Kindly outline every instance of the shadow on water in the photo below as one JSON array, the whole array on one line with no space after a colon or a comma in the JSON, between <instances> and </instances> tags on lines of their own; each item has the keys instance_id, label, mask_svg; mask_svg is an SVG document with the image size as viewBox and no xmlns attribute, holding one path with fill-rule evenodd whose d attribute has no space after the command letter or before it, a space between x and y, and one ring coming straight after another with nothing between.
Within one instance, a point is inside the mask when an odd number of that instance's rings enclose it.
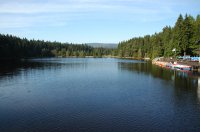
<instances>
[{"instance_id":1,"label":"shadow on water","mask_svg":"<svg viewBox=\"0 0 200 132\"><path fill-rule=\"evenodd\" d=\"M190 92L193 93L198 99L200 103L200 74L195 72L185 72L173 70L168 69L159 67L151 64L151 62L146 62L148 63L118 63L118 68L122 70L128 70L129 72L133 72L139 74L143 74L152 76L154 78L163 80L169 83L172 83L175 89L174 90L175 94L179 94L184 92L186 93ZM177 95L176 97L178 97Z\"/></svg>"},{"instance_id":2,"label":"shadow on water","mask_svg":"<svg viewBox=\"0 0 200 132\"><path fill-rule=\"evenodd\" d=\"M61 61L62 59L55 58L49 59L33 59L25 60L9 61L5 61L5 60L0 63L0 79L2 78L15 76L21 74L22 70L25 73L30 72L32 70L57 70L63 67L64 68L72 68L83 67L87 67L87 64L85 63L66 63L65 61Z\"/></svg>"},{"instance_id":3,"label":"shadow on water","mask_svg":"<svg viewBox=\"0 0 200 132\"><path fill-rule=\"evenodd\" d=\"M199 73L185 72L172 70L159 67L151 64L151 62L143 63L120 63L122 62L118 63L118 68L123 70L127 70L131 72L137 73L138 74L142 74L151 75L152 77L161 79L167 81L173 81L176 87L184 88L197 87L198 87L198 78L200 78L200 77Z\"/></svg>"}]
</instances>

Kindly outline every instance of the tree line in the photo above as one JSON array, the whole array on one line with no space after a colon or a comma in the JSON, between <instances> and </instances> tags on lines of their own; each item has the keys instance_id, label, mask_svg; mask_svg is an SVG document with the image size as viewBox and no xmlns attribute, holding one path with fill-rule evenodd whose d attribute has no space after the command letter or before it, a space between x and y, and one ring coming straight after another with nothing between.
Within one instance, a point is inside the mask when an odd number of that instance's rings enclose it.
<instances>
[{"instance_id":1,"label":"tree line","mask_svg":"<svg viewBox=\"0 0 200 132\"><path fill-rule=\"evenodd\" d=\"M191 55L198 55L198 53L200 49L200 15L197 15L196 19L190 15L186 14L184 19L182 15L179 15L174 27L167 26L163 28L164 29L160 32L152 35L147 35L143 37L139 37L133 38L129 40L120 42L118 46L117 53L118 56L123 57L129 57L142 58L146 57L153 58L161 56L165 56L166 57L184 55L184 54Z\"/></svg>"},{"instance_id":2,"label":"tree line","mask_svg":"<svg viewBox=\"0 0 200 132\"><path fill-rule=\"evenodd\" d=\"M184 18L181 14L179 15L174 27L166 26L161 32L151 35L147 35L143 37L136 37L129 40L120 42L117 49L97 48L92 47L88 45L82 44L78 44L54 42L39 40L29 40L25 38L21 38L14 36L10 35L6 35L0 34L0 58L6 59L13 58L21 58L44 57L72 57L70 56L81 57L90 56L97 57L101 57L105 55L109 55L121 57L127 57L142 58L146 57L153 58L161 56L169 57L174 56L185 55L183 54L192 55L198 55L200 51L200 14L195 18L190 15L186 14Z\"/></svg>"},{"instance_id":3,"label":"tree line","mask_svg":"<svg viewBox=\"0 0 200 132\"><path fill-rule=\"evenodd\" d=\"M72 56L79 57L92 56L97 57L101 57L104 55L109 55L112 49L98 48L94 48L90 46L83 44L76 44L66 43L54 42L39 40L29 40L25 38L22 39L18 37L10 35L6 35L0 34L0 58L5 59L25 58L42 57L68 57Z\"/></svg>"}]
</instances>

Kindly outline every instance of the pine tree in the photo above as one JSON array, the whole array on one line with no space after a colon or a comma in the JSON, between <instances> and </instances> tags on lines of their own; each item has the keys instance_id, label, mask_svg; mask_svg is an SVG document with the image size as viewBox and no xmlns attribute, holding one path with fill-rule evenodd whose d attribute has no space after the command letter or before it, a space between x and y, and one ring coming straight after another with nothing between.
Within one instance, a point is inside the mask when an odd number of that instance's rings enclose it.
<instances>
[{"instance_id":1,"label":"pine tree","mask_svg":"<svg viewBox=\"0 0 200 132\"><path fill-rule=\"evenodd\" d=\"M176 23L174 28L173 31L173 48L177 49L176 50L176 54L180 54L181 53L181 49L184 49L182 48L183 44L183 31L182 33L183 29L183 19L182 15L179 15L179 16Z\"/></svg>"},{"instance_id":2,"label":"pine tree","mask_svg":"<svg viewBox=\"0 0 200 132\"><path fill-rule=\"evenodd\" d=\"M181 48L182 46L182 50L184 53L185 55L185 53L189 54L193 53L191 51L191 47L194 45L192 35L193 37L194 31L193 33L194 29L193 26L192 21L188 15L186 13L185 20L183 22L183 27L182 31L183 35L182 43Z\"/></svg>"},{"instance_id":3,"label":"pine tree","mask_svg":"<svg viewBox=\"0 0 200 132\"><path fill-rule=\"evenodd\" d=\"M195 30L194 31L194 44L191 48L193 49L193 53L199 55L199 53L197 53L197 51L200 52L200 16L199 14L196 18L196 20L194 26Z\"/></svg>"},{"instance_id":4,"label":"pine tree","mask_svg":"<svg viewBox=\"0 0 200 132\"><path fill-rule=\"evenodd\" d=\"M163 27L162 38L164 45L163 44L164 48L164 56L170 57L168 56L173 56L173 52L172 51L173 47L172 38L172 31L171 27L168 27L168 26L164 28Z\"/></svg>"}]
</instances>

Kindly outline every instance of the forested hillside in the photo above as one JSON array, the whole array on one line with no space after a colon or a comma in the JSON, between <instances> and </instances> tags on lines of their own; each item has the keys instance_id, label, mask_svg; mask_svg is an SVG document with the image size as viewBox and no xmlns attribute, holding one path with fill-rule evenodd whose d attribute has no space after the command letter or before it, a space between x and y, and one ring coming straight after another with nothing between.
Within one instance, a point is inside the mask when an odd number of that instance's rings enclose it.
<instances>
[{"instance_id":1,"label":"forested hillside","mask_svg":"<svg viewBox=\"0 0 200 132\"><path fill-rule=\"evenodd\" d=\"M37 40L29 40L25 38L21 39L21 38L10 35L4 35L0 34L0 58L3 59L23 58L40 57L48 57L61 56L66 57L70 56L83 57L88 56L101 57L104 55L106 55L110 54L112 49L97 48L93 48L93 47L87 45L63 43L57 42L53 42Z\"/></svg>"},{"instance_id":2,"label":"forested hillside","mask_svg":"<svg viewBox=\"0 0 200 132\"><path fill-rule=\"evenodd\" d=\"M199 51L200 49L200 15L199 15L195 18L189 15L185 15L184 19L182 15L180 15L177 20L174 27L167 26L163 28L162 32L156 33L152 35L147 35L143 37L139 37L133 38L127 41L120 42L118 46L118 56L123 57L133 57L140 58L147 57L154 58L159 56L163 56L167 57L171 56L184 55L184 53L188 55L197 55L197 51Z\"/></svg>"},{"instance_id":3,"label":"forested hillside","mask_svg":"<svg viewBox=\"0 0 200 132\"><path fill-rule=\"evenodd\" d=\"M129 40L120 42L117 49L99 48L95 48L88 45L82 44L71 44L67 43L53 42L38 40L29 40L25 38L21 39L21 38L10 35L6 35L0 34L0 58L6 59L15 58L20 58L43 57L49 57L60 56L67 57L71 56L82 57L88 56L101 57L104 55L109 55L121 57L129 57L142 58L147 57L154 58L159 56L163 56L167 57L187 54L188 55L198 55L200 48L200 14L195 18L186 14L184 18L181 14L177 20L174 27L167 26L163 28L161 32L151 35L147 35L143 37L139 37L133 38Z\"/></svg>"}]
</instances>

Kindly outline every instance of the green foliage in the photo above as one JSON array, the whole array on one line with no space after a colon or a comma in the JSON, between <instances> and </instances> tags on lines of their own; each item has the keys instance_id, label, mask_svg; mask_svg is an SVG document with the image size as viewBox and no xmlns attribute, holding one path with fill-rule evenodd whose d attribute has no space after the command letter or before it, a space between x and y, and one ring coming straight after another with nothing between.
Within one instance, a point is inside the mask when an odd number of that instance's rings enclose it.
<instances>
[{"instance_id":1,"label":"green foliage","mask_svg":"<svg viewBox=\"0 0 200 132\"><path fill-rule=\"evenodd\" d=\"M9 35L0 35L0 58L19 58L42 57L52 57L56 56L65 57L72 57L70 56L79 57L84 57L88 56L101 57L105 55L109 55L123 57L129 57L142 58L147 57L154 58L160 56L164 56L168 57L178 55L182 55L185 53L189 55L197 55L199 49L200 51L200 15L198 15L195 20L192 16L185 15L184 19L180 14L174 27L167 26L163 28L162 32L156 33L152 35L148 35L141 37L133 38L129 40L120 42L117 49L96 48L86 45L54 42L35 40L28 40L25 38L21 39L17 37ZM175 47L176 52L172 51Z\"/></svg>"},{"instance_id":2,"label":"green foliage","mask_svg":"<svg viewBox=\"0 0 200 132\"><path fill-rule=\"evenodd\" d=\"M199 14L195 20L192 16L185 15L184 19L181 14L178 18L176 23L174 27L171 27L167 26L163 28L162 32L156 33L152 35L147 35L143 37L132 38L132 39L125 41L119 43L118 48L118 56L123 57L138 57L136 58L147 57L154 58L160 56L165 56L167 57L177 55L182 55L185 53L184 52L189 55L197 55L195 51L199 49L200 49L200 16ZM176 52L171 51L175 48Z\"/></svg>"},{"instance_id":3,"label":"green foliage","mask_svg":"<svg viewBox=\"0 0 200 132\"><path fill-rule=\"evenodd\" d=\"M182 46L183 48L183 20L184 22L182 15L179 16L174 28L173 29L173 33L172 31L173 37L172 45L174 49L175 48L176 49L176 53L179 54L180 54L183 49Z\"/></svg>"},{"instance_id":4,"label":"green foliage","mask_svg":"<svg viewBox=\"0 0 200 132\"><path fill-rule=\"evenodd\" d=\"M40 57L53 57L57 56L64 57L68 57L72 56L79 57L91 56L93 55L96 57L101 57L104 55L112 55L110 54L114 51L112 49L96 48L94 48L90 46L82 44L74 44L64 43L54 42L35 40L28 40L25 38L21 39L17 37L10 35L4 35L0 34L0 58L7 59L23 58Z\"/></svg>"}]
</instances>

